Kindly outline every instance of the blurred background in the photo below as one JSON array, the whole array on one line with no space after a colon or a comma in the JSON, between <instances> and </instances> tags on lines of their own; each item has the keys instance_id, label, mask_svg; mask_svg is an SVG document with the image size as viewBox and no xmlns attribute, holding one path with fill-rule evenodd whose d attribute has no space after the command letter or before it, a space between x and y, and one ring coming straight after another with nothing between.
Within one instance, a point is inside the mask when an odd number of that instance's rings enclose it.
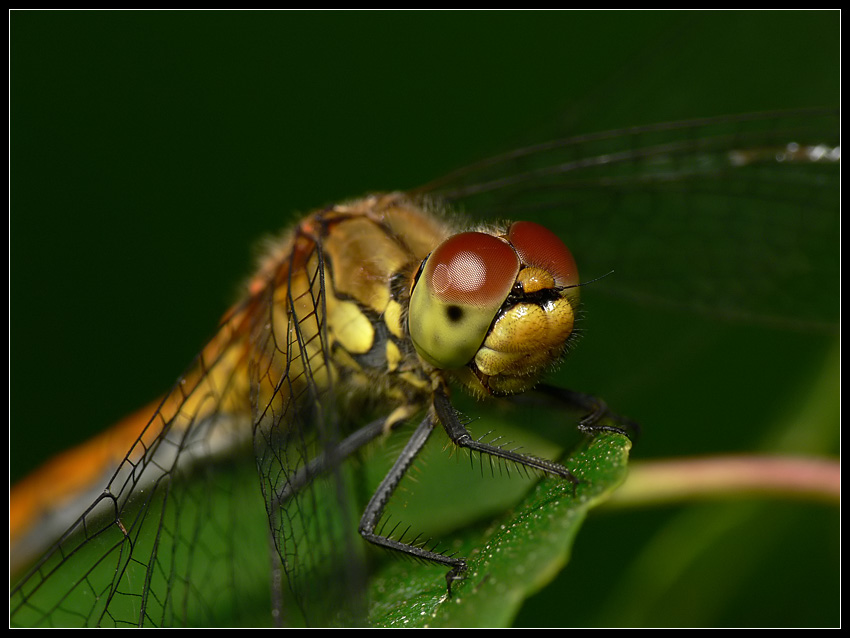
<instances>
[{"instance_id":1,"label":"blurred background","mask_svg":"<svg viewBox=\"0 0 850 638\"><path fill-rule=\"evenodd\" d=\"M410 188L494 153L564 135L688 118L787 108L840 105L838 12L54 12L14 11L10 22L10 477L13 482L52 454L84 439L167 390L210 335L253 267L258 240L277 233L305 211L371 191ZM743 501L598 514L581 531L569 567L521 611L517 625L622 626L823 626L839 624L839 515L836 507ZM785 330L725 322L643 306L634 310L590 291L583 340L558 375L563 385L597 394L645 426L634 459L769 450L838 455L837 384L834 391L835 412L796 423L824 378L837 380L836 331Z\"/></svg>"}]
</instances>

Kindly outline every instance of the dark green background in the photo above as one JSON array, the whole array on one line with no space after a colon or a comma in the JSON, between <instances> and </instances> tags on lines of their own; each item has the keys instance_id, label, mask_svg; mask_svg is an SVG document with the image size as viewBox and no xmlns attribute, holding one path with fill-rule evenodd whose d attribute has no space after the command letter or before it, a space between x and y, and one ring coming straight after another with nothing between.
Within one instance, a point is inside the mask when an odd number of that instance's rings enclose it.
<instances>
[{"instance_id":1,"label":"dark green background","mask_svg":"<svg viewBox=\"0 0 850 638\"><path fill-rule=\"evenodd\" d=\"M839 103L839 14L835 12L636 13L551 12L15 12L11 13L10 471L13 481L51 454L85 438L166 390L205 341L251 269L256 240L281 229L298 213L367 191L409 188L488 154L559 135L684 118ZM641 552L689 514L674 509L598 517L580 534L574 563L551 588L553 599L534 599L519 624L837 625L837 512L823 508L778 505L731 535L718 534L682 568L682 580L706 587L675 587L641 606ZM832 341L823 336L724 326L704 342L691 335L717 326L698 317L672 346L645 311L633 317L601 300L587 333L563 373L565 384L601 395L642 422L647 430L634 454L639 458L759 449L772 422L792 412ZM584 546L610 548L613 569L581 564ZM837 452L838 424L833 434L804 452ZM623 321L639 332L648 336L640 346L623 338ZM693 514L723 523L744 513Z\"/></svg>"}]
</instances>

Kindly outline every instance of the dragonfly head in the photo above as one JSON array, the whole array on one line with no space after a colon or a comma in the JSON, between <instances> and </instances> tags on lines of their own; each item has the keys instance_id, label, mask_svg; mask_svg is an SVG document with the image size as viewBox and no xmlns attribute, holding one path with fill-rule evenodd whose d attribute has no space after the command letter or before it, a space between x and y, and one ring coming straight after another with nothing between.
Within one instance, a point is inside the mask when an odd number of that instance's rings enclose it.
<instances>
[{"instance_id":1,"label":"dragonfly head","mask_svg":"<svg viewBox=\"0 0 850 638\"><path fill-rule=\"evenodd\" d=\"M558 361L573 330L575 315L579 300L578 271L571 253L559 238L546 228L531 222L515 222L506 231L497 233L469 232L452 236L439 245L423 263L415 279L411 295L408 324L411 338L420 357L436 368L450 372L476 394L510 395L530 389L545 371Z\"/></svg>"}]
</instances>

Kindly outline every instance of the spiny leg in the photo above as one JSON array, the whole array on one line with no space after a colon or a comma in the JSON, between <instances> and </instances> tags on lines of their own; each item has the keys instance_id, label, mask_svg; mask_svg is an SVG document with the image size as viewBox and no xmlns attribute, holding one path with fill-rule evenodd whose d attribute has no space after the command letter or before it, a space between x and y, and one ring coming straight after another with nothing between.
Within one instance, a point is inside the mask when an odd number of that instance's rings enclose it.
<instances>
[{"instance_id":1,"label":"spiny leg","mask_svg":"<svg viewBox=\"0 0 850 638\"><path fill-rule=\"evenodd\" d=\"M534 393L555 401L560 404L582 411L585 415L579 422L577 426L580 431L593 434L604 431L623 434L631 438L637 437L640 433L640 425L628 418L611 412L605 402L597 397L590 395L546 384L540 384L534 389ZM608 420L617 425L602 423L603 419Z\"/></svg>"},{"instance_id":2,"label":"spiny leg","mask_svg":"<svg viewBox=\"0 0 850 638\"><path fill-rule=\"evenodd\" d=\"M419 546L384 536L376 532L376 527L388 502L402 478L426 443L434 428L435 423L433 414L429 412L411 436L395 463L376 490L366 507L359 526L359 531L364 539L376 545L404 553L414 557L450 567L446 577L449 595L451 595L451 585L453 581L459 579L468 566L464 560L445 555Z\"/></svg>"},{"instance_id":3,"label":"spiny leg","mask_svg":"<svg viewBox=\"0 0 850 638\"><path fill-rule=\"evenodd\" d=\"M528 455L473 439L453 408L445 389L438 389L433 396L433 412L428 414L416 429L391 469L376 490L369 502L361 519L359 530L364 539L376 545L449 567L450 571L445 575L450 596L452 582L463 578L467 565L464 560L445 555L414 544L391 538L375 531L388 502L401 480L430 437L437 420L442 424L450 439L457 445L479 453L504 460L567 480L575 486L580 482L564 465L548 460ZM575 395L576 405L582 408L592 406L591 415L582 422L591 426L608 413L603 403L594 403L584 395ZM560 395L557 399L562 402L567 401L568 395Z\"/></svg>"},{"instance_id":4,"label":"spiny leg","mask_svg":"<svg viewBox=\"0 0 850 638\"><path fill-rule=\"evenodd\" d=\"M277 496L277 505L281 505L311 482L314 478L334 469L349 456L365 445L373 441L386 430L386 419L378 419L360 428L336 445L322 452L296 471L287 481L283 489Z\"/></svg>"},{"instance_id":5,"label":"spiny leg","mask_svg":"<svg viewBox=\"0 0 850 638\"><path fill-rule=\"evenodd\" d=\"M433 404L438 417L449 437L456 445L483 454L512 462L525 467L566 479L574 485L578 484L578 480L565 466L552 461L514 451L473 439L469 432L458 416L445 392L439 390L435 392Z\"/></svg>"}]
</instances>

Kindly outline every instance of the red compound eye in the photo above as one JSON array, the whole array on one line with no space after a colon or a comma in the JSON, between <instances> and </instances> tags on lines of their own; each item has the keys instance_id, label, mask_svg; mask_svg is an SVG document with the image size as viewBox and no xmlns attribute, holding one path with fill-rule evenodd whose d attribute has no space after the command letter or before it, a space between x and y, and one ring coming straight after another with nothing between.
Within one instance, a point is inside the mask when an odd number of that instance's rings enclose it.
<instances>
[{"instance_id":1,"label":"red compound eye","mask_svg":"<svg viewBox=\"0 0 850 638\"><path fill-rule=\"evenodd\" d=\"M442 302L482 308L493 308L494 313L501 306L514 284L519 268L519 264L516 253L508 244L490 235L476 232L468 232L453 236L440 245L430 256L424 273L426 284L434 297Z\"/></svg>"},{"instance_id":2,"label":"red compound eye","mask_svg":"<svg viewBox=\"0 0 850 638\"><path fill-rule=\"evenodd\" d=\"M544 227L533 222L522 221L513 223L510 228L508 238L524 264L541 268L549 272L559 286L571 286L579 283L579 277L576 263L570 251L556 235Z\"/></svg>"}]
</instances>

